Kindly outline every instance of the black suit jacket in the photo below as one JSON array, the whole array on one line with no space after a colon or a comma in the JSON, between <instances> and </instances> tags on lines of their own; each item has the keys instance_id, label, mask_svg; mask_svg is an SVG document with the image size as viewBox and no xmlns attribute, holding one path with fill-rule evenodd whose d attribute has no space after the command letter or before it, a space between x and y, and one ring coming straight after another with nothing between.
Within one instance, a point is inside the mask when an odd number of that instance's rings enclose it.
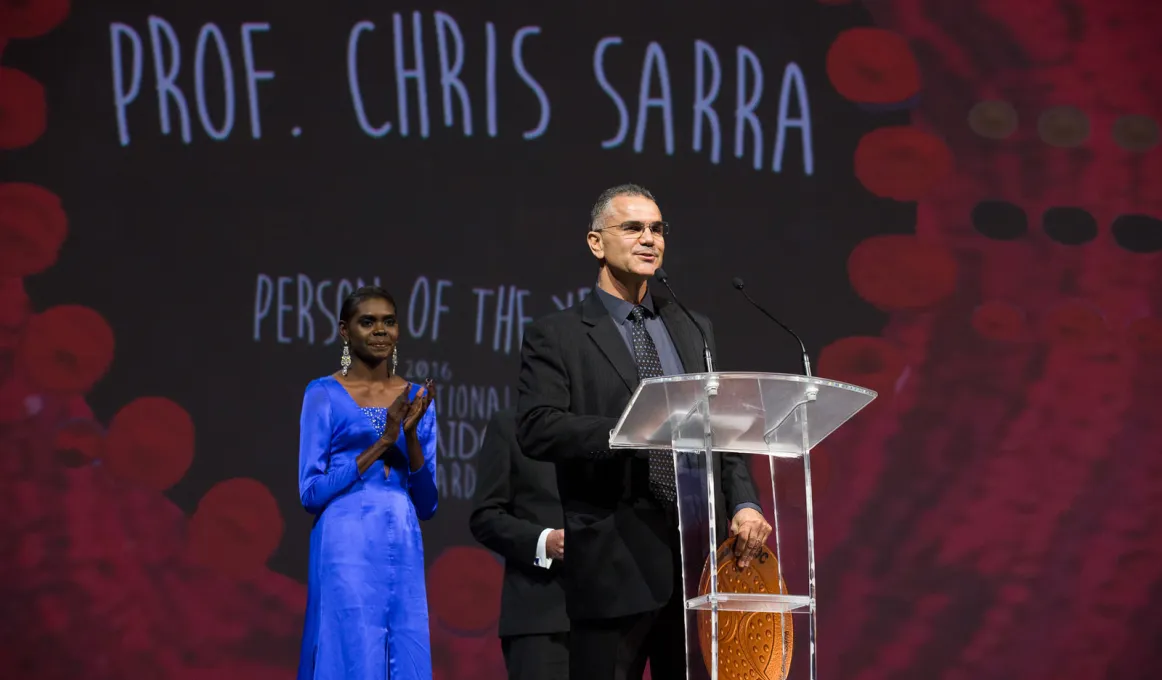
<instances>
[{"instance_id":1,"label":"black suit jacket","mask_svg":"<svg viewBox=\"0 0 1162 680\"><path fill-rule=\"evenodd\" d=\"M566 608L571 619L604 619L660 609L669 599L675 586L676 515L655 503L648 493L648 458L631 452L608 450L609 435L638 383L637 368L628 347L596 293L574 306L539 319L524 328L518 399L518 442L528 457L556 463L558 486L565 514L566 557L565 561ZM726 538L727 508L759 502L743 457L729 454L718 456L717 510L719 537ZM657 311L667 328L686 372L705 372L701 335L675 303L655 296ZM712 355L716 356L711 323L703 316L694 314L708 337Z\"/></svg>"},{"instance_id":2,"label":"black suit jacket","mask_svg":"<svg viewBox=\"0 0 1162 680\"><path fill-rule=\"evenodd\" d=\"M501 600L499 631L500 637L567 632L569 627L561 578L562 562L556 559L548 570L534 564L538 540L543 529L563 529L563 514L556 486L555 471L551 464L535 461L523 455L517 443L515 428L515 411L497 411L489 421L481 448L477 455L478 484L475 504L469 523L471 532L477 541L505 558L505 572Z\"/></svg>"}]
</instances>

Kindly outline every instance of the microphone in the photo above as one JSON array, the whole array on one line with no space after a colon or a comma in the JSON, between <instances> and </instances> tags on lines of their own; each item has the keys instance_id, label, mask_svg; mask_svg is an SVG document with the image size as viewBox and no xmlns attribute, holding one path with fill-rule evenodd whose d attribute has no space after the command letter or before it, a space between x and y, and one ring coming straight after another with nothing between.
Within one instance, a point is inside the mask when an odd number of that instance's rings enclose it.
<instances>
[{"instance_id":1,"label":"microphone","mask_svg":"<svg viewBox=\"0 0 1162 680\"><path fill-rule=\"evenodd\" d=\"M764 315L773 321L793 337L799 343L801 350L801 358L804 372L807 377L812 377L810 362L805 345L800 337L788 326L772 315L748 295L744 288L745 284L741 278L735 277L732 282L734 288L740 291L749 303Z\"/></svg>"},{"instance_id":2,"label":"microphone","mask_svg":"<svg viewBox=\"0 0 1162 680\"><path fill-rule=\"evenodd\" d=\"M704 355L707 372L714 372L713 360L705 332L688 309L679 301L676 295L668 282L668 278L664 270L660 266L655 270L654 277L663 284L670 293L674 301L696 327L702 338L704 349Z\"/></svg>"}]
</instances>

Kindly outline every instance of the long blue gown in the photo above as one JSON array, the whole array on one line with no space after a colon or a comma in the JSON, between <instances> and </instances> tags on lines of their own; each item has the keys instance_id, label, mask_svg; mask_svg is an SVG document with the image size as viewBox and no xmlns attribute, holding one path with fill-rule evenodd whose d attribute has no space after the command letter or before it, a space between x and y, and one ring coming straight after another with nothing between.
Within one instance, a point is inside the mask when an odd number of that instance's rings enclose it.
<instances>
[{"instance_id":1,"label":"long blue gown","mask_svg":"<svg viewBox=\"0 0 1162 680\"><path fill-rule=\"evenodd\" d=\"M389 475L380 459L360 475L355 459L381 436L386 420L386 408L361 408L332 375L314 380L306 387L300 425L299 488L303 507L317 516L311 533L307 604L297 680L431 680L432 672L422 538L418 520L431 518L437 509L436 466L437 423L434 404L430 404L416 429L426 460L421 470L411 473L402 428L395 448L389 456ZM420 386L410 385L408 394L413 399Z\"/></svg>"}]
</instances>

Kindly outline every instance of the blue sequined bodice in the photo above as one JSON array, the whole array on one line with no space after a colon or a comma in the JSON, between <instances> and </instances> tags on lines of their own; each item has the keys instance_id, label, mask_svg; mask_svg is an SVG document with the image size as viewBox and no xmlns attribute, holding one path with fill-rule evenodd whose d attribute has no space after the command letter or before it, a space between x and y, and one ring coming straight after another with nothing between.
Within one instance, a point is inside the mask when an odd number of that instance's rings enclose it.
<instances>
[{"instance_id":1,"label":"blue sequined bodice","mask_svg":"<svg viewBox=\"0 0 1162 680\"><path fill-rule=\"evenodd\" d=\"M378 435L382 436L386 425L387 407L360 407L360 409L369 420Z\"/></svg>"}]
</instances>

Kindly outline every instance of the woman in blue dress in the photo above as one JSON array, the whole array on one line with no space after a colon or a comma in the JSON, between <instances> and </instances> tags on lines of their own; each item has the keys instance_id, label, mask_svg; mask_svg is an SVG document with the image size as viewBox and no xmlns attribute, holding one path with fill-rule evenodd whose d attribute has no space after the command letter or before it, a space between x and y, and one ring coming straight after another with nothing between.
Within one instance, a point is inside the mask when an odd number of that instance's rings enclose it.
<instances>
[{"instance_id":1,"label":"woman in blue dress","mask_svg":"<svg viewBox=\"0 0 1162 680\"><path fill-rule=\"evenodd\" d=\"M311 534L307 605L298 680L428 680L432 677L423 547L419 521L430 519L437 509L436 458L437 426L431 384L414 385L395 375L396 347L399 336L395 302L383 288L363 287L346 297L339 318L344 350L339 373L312 381L306 388L300 424L299 488L302 505L316 517Z\"/></svg>"}]
</instances>

